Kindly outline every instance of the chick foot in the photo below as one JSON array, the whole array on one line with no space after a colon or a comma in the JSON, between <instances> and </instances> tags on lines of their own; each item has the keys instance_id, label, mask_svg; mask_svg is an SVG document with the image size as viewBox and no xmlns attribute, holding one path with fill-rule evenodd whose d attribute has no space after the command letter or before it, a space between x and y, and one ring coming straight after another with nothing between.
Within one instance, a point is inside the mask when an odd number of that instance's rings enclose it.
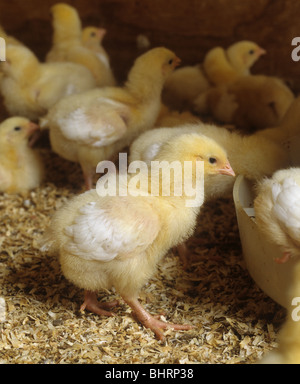
<instances>
[{"instance_id":1,"label":"chick foot","mask_svg":"<svg viewBox=\"0 0 300 384\"><path fill-rule=\"evenodd\" d=\"M117 300L109 303L99 303L97 299L97 297L95 293L90 291L86 291L85 294L84 303L81 305L80 310L82 311L87 310L94 313L99 315L110 316L115 316L114 312L107 311L112 308L120 304Z\"/></svg>"},{"instance_id":2,"label":"chick foot","mask_svg":"<svg viewBox=\"0 0 300 384\"><path fill-rule=\"evenodd\" d=\"M137 299L127 298L123 296L123 300L132 308L134 317L145 327L150 329L154 332L157 339L164 342L165 337L161 329L169 329L171 328L175 330L189 330L195 327L188 325L182 325L164 322L158 319L157 316L153 316L148 312L144 308Z\"/></svg>"}]
</instances>

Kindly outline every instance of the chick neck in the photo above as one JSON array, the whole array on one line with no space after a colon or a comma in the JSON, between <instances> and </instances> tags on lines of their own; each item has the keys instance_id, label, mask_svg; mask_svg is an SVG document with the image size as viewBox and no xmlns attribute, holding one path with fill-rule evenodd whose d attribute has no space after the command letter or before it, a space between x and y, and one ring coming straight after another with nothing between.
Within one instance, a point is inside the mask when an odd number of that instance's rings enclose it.
<instances>
[{"instance_id":1,"label":"chick neck","mask_svg":"<svg viewBox=\"0 0 300 384\"><path fill-rule=\"evenodd\" d=\"M153 100L160 99L163 87L164 81L162 74L158 73L154 70L144 68L142 69L133 67L129 74L127 82L125 83L125 87L132 96L141 102L148 102L149 100Z\"/></svg>"},{"instance_id":2,"label":"chick neck","mask_svg":"<svg viewBox=\"0 0 300 384\"><path fill-rule=\"evenodd\" d=\"M250 72L248 67L243 57L243 55L241 55L241 48L240 44L233 44L233 45L229 47L226 51L226 53L228 60L232 66L236 71L242 75L249 75Z\"/></svg>"}]
</instances>

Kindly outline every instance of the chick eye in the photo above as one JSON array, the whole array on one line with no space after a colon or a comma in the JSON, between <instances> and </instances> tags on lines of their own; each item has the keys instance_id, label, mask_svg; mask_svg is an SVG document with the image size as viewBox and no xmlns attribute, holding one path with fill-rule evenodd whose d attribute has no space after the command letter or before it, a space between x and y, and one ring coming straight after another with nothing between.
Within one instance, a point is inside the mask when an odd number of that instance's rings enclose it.
<instances>
[{"instance_id":1,"label":"chick eye","mask_svg":"<svg viewBox=\"0 0 300 384\"><path fill-rule=\"evenodd\" d=\"M209 160L210 165L211 164L215 164L217 162L216 158L210 157Z\"/></svg>"},{"instance_id":2,"label":"chick eye","mask_svg":"<svg viewBox=\"0 0 300 384\"><path fill-rule=\"evenodd\" d=\"M255 52L252 48L249 52L250 55L253 55Z\"/></svg>"},{"instance_id":3,"label":"chick eye","mask_svg":"<svg viewBox=\"0 0 300 384\"><path fill-rule=\"evenodd\" d=\"M20 131L21 129L22 128L18 126L14 128L14 131Z\"/></svg>"},{"instance_id":4,"label":"chick eye","mask_svg":"<svg viewBox=\"0 0 300 384\"><path fill-rule=\"evenodd\" d=\"M90 36L93 37L97 36L96 35L96 33L95 32L91 32Z\"/></svg>"},{"instance_id":5,"label":"chick eye","mask_svg":"<svg viewBox=\"0 0 300 384\"><path fill-rule=\"evenodd\" d=\"M174 60L172 59L170 59L168 63L170 65L172 65Z\"/></svg>"}]
</instances>

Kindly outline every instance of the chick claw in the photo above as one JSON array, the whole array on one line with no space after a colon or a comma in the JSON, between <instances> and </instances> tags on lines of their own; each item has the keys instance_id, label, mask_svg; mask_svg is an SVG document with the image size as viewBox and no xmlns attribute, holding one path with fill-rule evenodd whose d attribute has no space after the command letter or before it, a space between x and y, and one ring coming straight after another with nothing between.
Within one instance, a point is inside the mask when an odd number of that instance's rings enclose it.
<instances>
[{"instance_id":1,"label":"chick claw","mask_svg":"<svg viewBox=\"0 0 300 384\"><path fill-rule=\"evenodd\" d=\"M135 313L134 312L134 316L141 322L143 326L150 329L154 332L157 339L161 341L165 341L165 337L161 329L171 329L169 328L176 330L189 330L193 328L193 326L188 325L184 325L169 323L167 323L156 318L156 316L151 316L149 313L147 318L141 316Z\"/></svg>"},{"instance_id":2,"label":"chick claw","mask_svg":"<svg viewBox=\"0 0 300 384\"><path fill-rule=\"evenodd\" d=\"M89 311L99 315L110 316L114 316L116 315L112 312L106 310L108 310L120 304L117 300L109 303L99 303L97 299L96 295L94 292L86 291L85 294L84 303L80 306L80 311L89 310Z\"/></svg>"},{"instance_id":3,"label":"chick claw","mask_svg":"<svg viewBox=\"0 0 300 384\"><path fill-rule=\"evenodd\" d=\"M145 327L150 329L154 332L157 339L161 341L165 341L165 337L161 329L169 329L171 328L175 330L189 330L195 327L188 325L182 325L170 323L167 323L158 319L157 316L153 316L147 312L139 302L135 299L130 299L123 297L124 301L131 307L133 311L133 315L136 319L138 321Z\"/></svg>"}]
</instances>

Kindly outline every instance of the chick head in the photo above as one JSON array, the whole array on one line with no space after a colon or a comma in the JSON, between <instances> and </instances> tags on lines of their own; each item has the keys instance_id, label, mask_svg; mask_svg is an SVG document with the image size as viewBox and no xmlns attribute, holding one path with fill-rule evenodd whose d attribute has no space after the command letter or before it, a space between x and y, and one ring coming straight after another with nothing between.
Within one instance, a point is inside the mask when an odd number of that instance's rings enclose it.
<instances>
[{"instance_id":1,"label":"chick head","mask_svg":"<svg viewBox=\"0 0 300 384\"><path fill-rule=\"evenodd\" d=\"M153 77L153 80L158 79L163 81L168 75L172 73L175 68L179 65L181 60L177 57L175 53L168 49L164 47L158 47L152 49L141 55L137 58L131 71L129 75L129 81L138 76L142 79L143 77L146 78Z\"/></svg>"},{"instance_id":2,"label":"chick head","mask_svg":"<svg viewBox=\"0 0 300 384\"><path fill-rule=\"evenodd\" d=\"M0 143L7 146L11 146L11 145L15 146L26 145L29 143L30 139L33 135L40 127L26 118L20 117L12 117L3 121L0 125Z\"/></svg>"},{"instance_id":3,"label":"chick head","mask_svg":"<svg viewBox=\"0 0 300 384\"><path fill-rule=\"evenodd\" d=\"M239 70L243 69L248 70L259 58L261 56L267 52L255 43L251 41L244 40L236 43L230 46L227 50L227 54L231 63L233 67Z\"/></svg>"},{"instance_id":4,"label":"chick head","mask_svg":"<svg viewBox=\"0 0 300 384\"><path fill-rule=\"evenodd\" d=\"M167 143L162 146L155 159L161 161L163 160L171 162L178 160L182 163L189 161L193 163L197 161L203 161L204 165L204 171L205 175L224 174L222 175L236 176L230 164L225 151L217 142L203 135L195 133L190 133L188 134L183 134L176 136Z\"/></svg>"},{"instance_id":5,"label":"chick head","mask_svg":"<svg viewBox=\"0 0 300 384\"><path fill-rule=\"evenodd\" d=\"M84 45L89 47L96 46L100 45L107 31L103 28L99 28L91 26L84 28L82 32L82 42Z\"/></svg>"},{"instance_id":6,"label":"chick head","mask_svg":"<svg viewBox=\"0 0 300 384\"><path fill-rule=\"evenodd\" d=\"M12 77L18 80L28 75L27 70L33 73L39 64L39 62L37 58L31 50L24 46L9 45L8 44L6 48L6 61L1 63L0 67L2 72L8 76Z\"/></svg>"}]
</instances>

